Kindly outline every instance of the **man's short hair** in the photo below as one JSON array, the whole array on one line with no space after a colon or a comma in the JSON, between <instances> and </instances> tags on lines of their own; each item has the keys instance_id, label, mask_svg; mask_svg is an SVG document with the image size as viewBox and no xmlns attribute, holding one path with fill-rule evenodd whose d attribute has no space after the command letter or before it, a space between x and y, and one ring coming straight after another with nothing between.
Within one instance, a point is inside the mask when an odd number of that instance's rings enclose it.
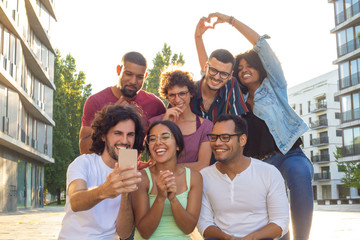
<instances>
[{"instance_id":1,"label":"man's short hair","mask_svg":"<svg viewBox=\"0 0 360 240\"><path fill-rule=\"evenodd\" d=\"M223 114L218 117L215 122L214 125L218 122L228 121L229 120L233 121L235 125L235 130L234 128L235 133L239 133L244 134L247 136L248 136L248 128L247 123L245 119L241 118L241 116L228 114Z\"/></svg>"},{"instance_id":2,"label":"man's short hair","mask_svg":"<svg viewBox=\"0 0 360 240\"><path fill-rule=\"evenodd\" d=\"M230 63L232 64L232 68L234 67L235 61L234 57L228 50L224 49L218 49L214 51L213 51L210 56L209 59L215 58L219 61L226 64L226 63Z\"/></svg>"},{"instance_id":3,"label":"man's short hair","mask_svg":"<svg viewBox=\"0 0 360 240\"><path fill-rule=\"evenodd\" d=\"M107 105L100 111L95 114L95 118L91 126L93 131L91 136L92 140L92 145L90 151L100 155L103 153L105 147L105 143L101 138L108 133L109 129L115 126L121 121L132 120L135 125L135 141L132 149L137 149L139 153L143 150L143 142L145 135L145 128L142 121L142 117L140 112L138 108L132 105L123 106L115 104L117 105Z\"/></svg>"},{"instance_id":4,"label":"man's short hair","mask_svg":"<svg viewBox=\"0 0 360 240\"><path fill-rule=\"evenodd\" d=\"M141 53L137 52L128 52L123 56L122 61L123 65L126 62L130 62L138 65L147 67L147 62L145 58Z\"/></svg>"}]
</instances>

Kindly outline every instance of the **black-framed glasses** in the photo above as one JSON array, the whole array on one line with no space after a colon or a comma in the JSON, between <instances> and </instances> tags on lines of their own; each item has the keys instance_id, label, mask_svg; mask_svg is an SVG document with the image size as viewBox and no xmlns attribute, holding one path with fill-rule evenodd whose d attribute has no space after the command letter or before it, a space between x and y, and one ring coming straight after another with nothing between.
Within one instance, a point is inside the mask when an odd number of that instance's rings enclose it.
<instances>
[{"instance_id":1,"label":"black-framed glasses","mask_svg":"<svg viewBox=\"0 0 360 240\"><path fill-rule=\"evenodd\" d=\"M190 92L188 91L180 91L182 92L169 94L167 96L169 100L173 100L177 97L175 96L178 96L183 99L183 98L187 97L185 96Z\"/></svg>"},{"instance_id":2,"label":"black-framed glasses","mask_svg":"<svg viewBox=\"0 0 360 240\"><path fill-rule=\"evenodd\" d=\"M228 79L231 74L231 73L226 72L217 70L217 69L212 67L208 64L207 63L208 67L208 73L212 76L216 76L219 72L220 79L224 80Z\"/></svg>"},{"instance_id":3,"label":"black-framed glasses","mask_svg":"<svg viewBox=\"0 0 360 240\"><path fill-rule=\"evenodd\" d=\"M235 134L219 134L221 135L213 134L207 134L207 136L210 142L216 142L219 137L222 142L229 142L232 136L240 136L244 133L239 133Z\"/></svg>"},{"instance_id":4,"label":"black-framed glasses","mask_svg":"<svg viewBox=\"0 0 360 240\"><path fill-rule=\"evenodd\" d=\"M171 139L171 133L167 132L166 132L164 133L163 133L159 135L148 135L146 139L146 141L149 145L154 144L156 143L158 139L162 142L165 142Z\"/></svg>"}]
</instances>

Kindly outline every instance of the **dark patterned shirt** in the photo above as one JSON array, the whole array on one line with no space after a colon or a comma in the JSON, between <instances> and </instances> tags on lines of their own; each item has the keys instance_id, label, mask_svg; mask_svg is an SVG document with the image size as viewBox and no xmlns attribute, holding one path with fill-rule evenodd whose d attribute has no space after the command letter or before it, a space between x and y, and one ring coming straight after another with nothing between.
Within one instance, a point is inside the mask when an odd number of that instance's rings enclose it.
<instances>
[{"instance_id":1,"label":"dark patterned shirt","mask_svg":"<svg viewBox=\"0 0 360 240\"><path fill-rule=\"evenodd\" d=\"M224 114L228 114L239 115L248 112L244 99L237 81L234 77L225 84L222 88L218 90L218 93L210 107L208 111L204 110L202 95L201 93L202 83L204 81L204 77L199 81L197 83L197 90L191 102L191 108L194 113L202 117L210 120L214 122L219 115Z\"/></svg>"}]
</instances>

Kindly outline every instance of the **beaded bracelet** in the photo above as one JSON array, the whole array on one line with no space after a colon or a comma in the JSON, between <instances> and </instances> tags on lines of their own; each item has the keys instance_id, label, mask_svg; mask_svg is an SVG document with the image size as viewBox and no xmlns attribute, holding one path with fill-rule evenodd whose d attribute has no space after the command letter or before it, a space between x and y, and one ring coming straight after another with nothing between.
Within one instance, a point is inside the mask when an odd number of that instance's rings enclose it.
<instances>
[{"instance_id":1,"label":"beaded bracelet","mask_svg":"<svg viewBox=\"0 0 360 240\"><path fill-rule=\"evenodd\" d=\"M228 24L229 23L230 25L234 25L233 24L234 17L232 16L230 16Z\"/></svg>"}]
</instances>

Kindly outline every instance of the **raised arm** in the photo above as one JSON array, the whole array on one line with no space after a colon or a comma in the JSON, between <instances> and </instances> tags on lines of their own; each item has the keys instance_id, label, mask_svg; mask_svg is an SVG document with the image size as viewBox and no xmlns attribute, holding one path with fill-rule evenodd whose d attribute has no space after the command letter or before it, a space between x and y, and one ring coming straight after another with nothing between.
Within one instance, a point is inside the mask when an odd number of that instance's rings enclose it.
<instances>
[{"instance_id":1,"label":"raised arm","mask_svg":"<svg viewBox=\"0 0 360 240\"><path fill-rule=\"evenodd\" d=\"M205 23L208 22L208 18L204 17L202 17L199 21L196 27L195 34L195 42L198 55L199 62L201 70L201 71L205 72L206 68L206 63L208 59L208 58L204 44L202 37L206 30L210 28L214 28L211 26L205 26Z\"/></svg>"},{"instance_id":2,"label":"raised arm","mask_svg":"<svg viewBox=\"0 0 360 240\"><path fill-rule=\"evenodd\" d=\"M141 181L137 173L130 173L120 176L120 172L134 168L129 166L119 168L116 163L116 166L112 172L108 176L104 184L100 185L97 187L90 189L87 188L87 184L85 180L81 179L77 179L73 181L69 184L68 191L70 204L71 208L74 212L87 210L90 209L103 200L109 198L114 198L123 193L135 191L132 189L126 187L133 184L137 184ZM128 181L122 181L128 179Z\"/></svg>"},{"instance_id":3,"label":"raised arm","mask_svg":"<svg viewBox=\"0 0 360 240\"><path fill-rule=\"evenodd\" d=\"M260 37L260 35L252 29L243 23L231 16L230 16L216 12L217 13L213 13L209 14L208 19L210 19L216 17L217 17L217 21L214 24L214 28L217 23L228 23L235 27L253 46L256 44Z\"/></svg>"}]
</instances>

